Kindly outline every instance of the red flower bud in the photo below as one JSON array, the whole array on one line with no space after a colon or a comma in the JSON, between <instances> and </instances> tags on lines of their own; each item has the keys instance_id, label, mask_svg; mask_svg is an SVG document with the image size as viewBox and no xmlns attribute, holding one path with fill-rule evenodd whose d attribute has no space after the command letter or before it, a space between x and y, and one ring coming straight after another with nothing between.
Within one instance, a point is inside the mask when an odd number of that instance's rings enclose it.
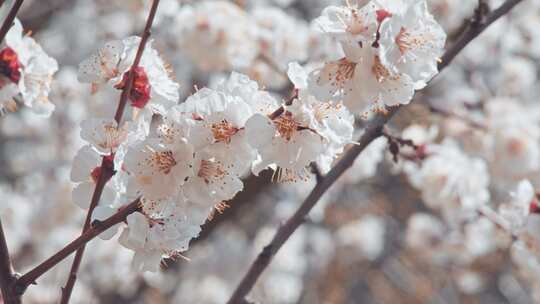
<instances>
[{"instance_id":1,"label":"red flower bud","mask_svg":"<svg viewBox=\"0 0 540 304\"><path fill-rule=\"evenodd\" d=\"M131 106L138 108L144 108L150 99L151 87L149 83L148 77L143 67L137 67L133 69L134 74L133 83L128 97L131 102ZM124 74L120 83L114 87L118 89L123 89L128 81L129 71Z\"/></svg>"},{"instance_id":2,"label":"red flower bud","mask_svg":"<svg viewBox=\"0 0 540 304\"><path fill-rule=\"evenodd\" d=\"M0 74L4 75L8 78L14 83L18 83L21 77L20 68L21 70L21 64L18 59L17 53L10 47L6 47L0 51Z\"/></svg>"}]
</instances>

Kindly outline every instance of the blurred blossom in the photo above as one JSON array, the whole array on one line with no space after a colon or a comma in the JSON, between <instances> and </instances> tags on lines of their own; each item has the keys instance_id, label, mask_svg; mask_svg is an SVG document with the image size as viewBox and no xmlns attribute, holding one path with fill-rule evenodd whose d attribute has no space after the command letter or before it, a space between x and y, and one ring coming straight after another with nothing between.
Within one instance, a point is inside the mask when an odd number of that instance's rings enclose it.
<instances>
[{"instance_id":1,"label":"blurred blossom","mask_svg":"<svg viewBox=\"0 0 540 304\"><path fill-rule=\"evenodd\" d=\"M299 228L277 253L246 299L258 303L426 303L430 302L531 303L540 300L540 117L539 113L540 1L526 0L471 42L439 76L438 65L446 47L453 43L477 9L477 1L429 0L161 0L139 67L131 69L151 2L138 0L54 1L26 1L0 49L0 214L16 272L25 273L79 235L101 172L112 173L91 218L102 221L139 197L141 208L88 244L71 299L72 303L226 303L250 265L318 183L317 173L327 174L358 141L372 117L400 104L401 111L326 192ZM69 257L28 288L24 303L57 303L72 261ZM135 74L121 122L113 119L130 70ZM6 1L0 12L3 18L14 1ZM489 0L489 8L494 9L505 1Z\"/></svg>"}]
</instances>

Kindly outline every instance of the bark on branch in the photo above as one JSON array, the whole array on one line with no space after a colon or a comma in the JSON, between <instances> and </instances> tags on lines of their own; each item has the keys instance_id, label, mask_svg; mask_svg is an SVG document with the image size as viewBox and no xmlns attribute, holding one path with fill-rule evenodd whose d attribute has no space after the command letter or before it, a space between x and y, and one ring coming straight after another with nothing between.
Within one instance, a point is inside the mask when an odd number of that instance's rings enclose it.
<instances>
[{"instance_id":1,"label":"bark on branch","mask_svg":"<svg viewBox=\"0 0 540 304\"><path fill-rule=\"evenodd\" d=\"M13 291L13 285L17 279L13 269L5 236L1 220L0 221L0 287L2 295L3 302L6 304L16 304L21 303L20 296L16 295Z\"/></svg>"},{"instance_id":2,"label":"bark on branch","mask_svg":"<svg viewBox=\"0 0 540 304\"><path fill-rule=\"evenodd\" d=\"M147 42L151 34L151 27L159 4L159 0L153 0L143 33L142 32L141 38L134 61L128 73L127 84L123 87L114 118L119 128L120 126L125 109L132 86L135 74L134 70L139 64L141 59ZM99 202L101 195L106 184L114 174L114 168L107 166L107 160L103 156L101 167L101 172L96 185L87 214L83 228L83 233L87 231L90 227L93 211ZM77 274L81 263L85 248L84 244L77 251L71 267L66 285L62 289L61 304L68 304L73 288L77 278Z\"/></svg>"},{"instance_id":3,"label":"bark on branch","mask_svg":"<svg viewBox=\"0 0 540 304\"><path fill-rule=\"evenodd\" d=\"M13 269L7 243L1 220L0 221L0 286L3 302L7 304L16 304L21 303L21 298L13 292L13 287L14 283L16 280L16 276ZM9 30L12 26L18 12L24 0L17 0L10 9L0 28L0 43L2 43ZM0 1L0 6L5 5L4 1Z\"/></svg>"}]
</instances>

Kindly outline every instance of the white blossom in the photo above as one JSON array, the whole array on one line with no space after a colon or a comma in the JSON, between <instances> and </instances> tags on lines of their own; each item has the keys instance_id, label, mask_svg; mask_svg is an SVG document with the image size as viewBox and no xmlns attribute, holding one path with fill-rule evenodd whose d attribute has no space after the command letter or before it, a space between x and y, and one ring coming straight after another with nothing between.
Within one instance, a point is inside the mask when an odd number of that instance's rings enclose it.
<instances>
[{"instance_id":1,"label":"white blossom","mask_svg":"<svg viewBox=\"0 0 540 304\"><path fill-rule=\"evenodd\" d=\"M138 189L140 189L145 197L153 199L165 198L177 194L180 190L180 186L185 182L188 177L193 175L193 148L185 139L177 141L173 144L166 144L162 143L157 139L149 138L131 147L126 155L124 163L125 169L131 174Z\"/></svg>"},{"instance_id":2,"label":"white blossom","mask_svg":"<svg viewBox=\"0 0 540 304\"><path fill-rule=\"evenodd\" d=\"M97 181L102 173L101 162L101 155L94 149L91 146L87 145L81 148L77 153L74 159L70 177L72 182L78 183L72 191L72 201L82 209L87 209L90 205ZM110 186L106 185L103 190L103 193L100 201L111 202L115 199L115 192Z\"/></svg>"},{"instance_id":3,"label":"white blossom","mask_svg":"<svg viewBox=\"0 0 540 304\"><path fill-rule=\"evenodd\" d=\"M2 82L0 86L0 112L5 108L9 109L13 107L13 99L16 95L20 94L22 98L22 102L36 113L48 116L51 114L55 107L48 99L53 75L58 69L58 65L55 59L49 57L37 42L32 38L27 35L23 35L23 29L19 20L15 19L14 24L8 32L5 39L5 44L0 52L0 61L3 67Z\"/></svg>"},{"instance_id":4,"label":"white blossom","mask_svg":"<svg viewBox=\"0 0 540 304\"><path fill-rule=\"evenodd\" d=\"M162 59L152 45L151 39L146 45L139 64L133 71L134 75L133 82L128 98L132 107L140 109L146 109L150 112L164 114L167 109L178 103L179 97L179 85L170 79L170 73ZM92 83L96 89L107 84L121 90L126 84L129 72L135 58L141 37L133 36L122 40L112 41L107 43L87 59L79 64L78 81Z\"/></svg>"},{"instance_id":5,"label":"white blossom","mask_svg":"<svg viewBox=\"0 0 540 304\"><path fill-rule=\"evenodd\" d=\"M428 148L428 157L424 159L418 170L412 170L412 172L408 172L411 183L422 192L422 197L427 206L436 209L441 210L447 219L453 221L459 221L472 215L474 215L477 208L487 203L490 195L488 190L489 180L489 176L486 163L481 159L467 156L453 141L446 141L440 145L430 145Z\"/></svg>"},{"instance_id":6,"label":"white blossom","mask_svg":"<svg viewBox=\"0 0 540 304\"><path fill-rule=\"evenodd\" d=\"M256 42L256 25L243 10L233 3L219 0L221 1L204 1L196 3L192 6L186 5L182 7L176 18L175 36L179 38L179 45L198 66L201 70L206 71L212 70L216 71L234 68L238 69L248 67L255 58L258 52L258 46Z\"/></svg>"},{"instance_id":7,"label":"white blossom","mask_svg":"<svg viewBox=\"0 0 540 304\"><path fill-rule=\"evenodd\" d=\"M394 14L382 23L381 30L381 48L390 62L400 71L410 76L415 83L415 90L422 89L432 77L438 73L437 65L443 52L446 38L446 34L427 9L427 4L425 0L414 0L408 7L404 14Z\"/></svg>"}]
</instances>

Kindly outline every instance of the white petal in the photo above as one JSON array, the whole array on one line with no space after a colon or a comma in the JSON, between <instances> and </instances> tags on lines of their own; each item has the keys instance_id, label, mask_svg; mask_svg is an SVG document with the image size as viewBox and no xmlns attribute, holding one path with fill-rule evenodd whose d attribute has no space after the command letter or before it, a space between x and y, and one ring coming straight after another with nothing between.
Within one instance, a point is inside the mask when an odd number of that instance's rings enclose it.
<instances>
[{"instance_id":1,"label":"white petal","mask_svg":"<svg viewBox=\"0 0 540 304\"><path fill-rule=\"evenodd\" d=\"M292 83L294 84L295 88L300 89L304 89L308 87L308 74L302 66L296 62L291 62L290 64L289 62L287 74Z\"/></svg>"},{"instance_id":2,"label":"white petal","mask_svg":"<svg viewBox=\"0 0 540 304\"><path fill-rule=\"evenodd\" d=\"M95 184L91 182L84 182L79 184L73 189L72 194L72 200L76 205L85 210L89 208L94 190L95 188Z\"/></svg>"},{"instance_id":3,"label":"white petal","mask_svg":"<svg viewBox=\"0 0 540 304\"><path fill-rule=\"evenodd\" d=\"M86 145L81 148L77 153L74 158L70 178L72 182L80 182L89 181L91 173L95 168L100 166L101 158L99 154L90 146Z\"/></svg>"},{"instance_id":4,"label":"white petal","mask_svg":"<svg viewBox=\"0 0 540 304\"><path fill-rule=\"evenodd\" d=\"M149 230L149 225L148 221L144 215L137 212L132 214L127 217L127 221L129 228L129 233L127 241L132 247L137 248L143 248L146 242L146 238Z\"/></svg>"},{"instance_id":5,"label":"white petal","mask_svg":"<svg viewBox=\"0 0 540 304\"><path fill-rule=\"evenodd\" d=\"M274 136L276 131L272 121L266 116L259 114L254 114L246 123L246 135L250 144L255 148L259 148L269 144L271 140Z\"/></svg>"},{"instance_id":6,"label":"white petal","mask_svg":"<svg viewBox=\"0 0 540 304\"><path fill-rule=\"evenodd\" d=\"M104 221L105 220L116 213L117 211L116 209L108 207L109 206L97 206L93 211L92 216L92 220ZM99 237L104 240L108 240L112 238L117 232L119 228L119 224L117 224L99 234Z\"/></svg>"}]
</instances>

